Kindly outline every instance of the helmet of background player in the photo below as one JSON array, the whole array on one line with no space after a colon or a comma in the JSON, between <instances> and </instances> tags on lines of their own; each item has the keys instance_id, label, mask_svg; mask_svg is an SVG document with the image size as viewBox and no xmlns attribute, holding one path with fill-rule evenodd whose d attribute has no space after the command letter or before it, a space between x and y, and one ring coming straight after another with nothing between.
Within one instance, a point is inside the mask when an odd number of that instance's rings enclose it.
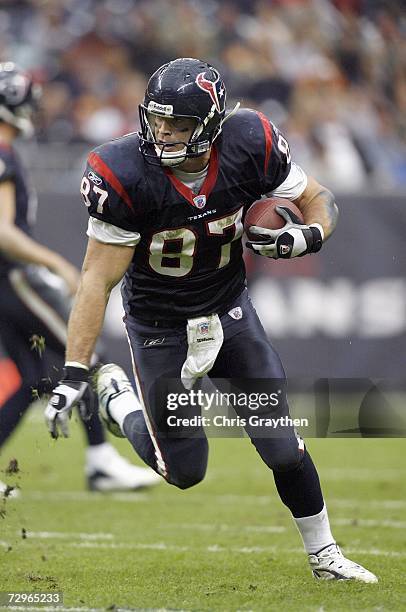
<instances>
[{"instance_id":1,"label":"helmet of background player","mask_svg":"<svg viewBox=\"0 0 406 612\"><path fill-rule=\"evenodd\" d=\"M34 84L30 76L25 72L20 69L12 62L0 63L0 121L4 122L15 127L23 136L28 137L32 136L34 129L32 119L33 114L37 106L41 93L41 89L38 84Z\"/></svg>"},{"instance_id":2,"label":"helmet of background player","mask_svg":"<svg viewBox=\"0 0 406 612\"><path fill-rule=\"evenodd\" d=\"M166 166L177 166L188 158L198 157L208 151L214 141L220 133L225 116L226 102L226 90L219 73L213 66L197 59L187 58L179 58L160 67L150 78L143 103L139 107L141 128L140 135L140 149L146 160L151 163ZM180 118L191 118L197 121L188 142L172 142L166 145L157 142L154 125L156 115L167 119ZM173 151L173 145L184 145L180 150Z\"/></svg>"}]
</instances>

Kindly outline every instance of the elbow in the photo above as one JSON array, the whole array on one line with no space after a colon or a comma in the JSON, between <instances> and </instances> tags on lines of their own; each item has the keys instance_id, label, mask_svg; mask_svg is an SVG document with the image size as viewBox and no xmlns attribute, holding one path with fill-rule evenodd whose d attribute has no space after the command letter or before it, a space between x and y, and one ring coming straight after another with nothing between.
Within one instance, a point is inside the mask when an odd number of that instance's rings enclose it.
<instances>
[{"instance_id":1,"label":"elbow","mask_svg":"<svg viewBox=\"0 0 406 612\"><path fill-rule=\"evenodd\" d=\"M333 194L331 194L332 197L325 214L324 217L323 230L324 228L324 242L328 239L334 231L337 225L339 217L339 210L337 204L335 203Z\"/></svg>"},{"instance_id":2,"label":"elbow","mask_svg":"<svg viewBox=\"0 0 406 612\"><path fill-rule=\"evenodd\" d=\"M332 221L332 230L334 230L338 222L339 216L339 209L335 201L334 196L332 193L333 202L332 205L332 215L331 213Z\"/></svg>"},{"instance_id":3,"label":"elbow","mask_svg":"<svg viewBox=\"0 0 406 612\"><path fill-rule=\"evenodd\" d=\"M340 215L338 206L335 201L334 203L334 209L336 218L338 221L339 213Z\"/></svg>"},{"instance_id":4,"label":"elbow","mask_svg":"<svg viewBox=\"0 0 406 612\"><path fill-rule=\"evenodd\" d=\"M332 195L331 213L331 217L333 228L334 229L337 224L339 216L339 209L336 202L333 193Z\"/></svg>"},{"instance_id":5,"label":"elbow","mask_svg":"<svg viewBox=\"0 0 406 612\"><path fill-rule=\"evenodd\" d=\"M117 284L116 281L99 274L91 267L83 266L79 283L79 292L86 292L90 290L90 292L99 296L103 296L107 301L113 288Z\"/></svg>"},{"instance_id":6,"label":"elbow","mask_svg":"<svg viewBox=\"0 0 406 612\"><path fill-rule=\"evenodd\" d=\"M336 198L334 193L330 190L325 188L325 190L328 195L328 200L332 205L332 206L334 209L337 216L338 216L339 210L336 202Z\"/></svg>"},{"instance_id":7,"label":"elbow","mask_svg":"<svg viewBox=\"0 0 406 612\"><path fill-rule=\"evenodd\" d=\"M330 190L324 186L320 185L320 190L318 196L322 196L322 201L324 204L324 215L326 223L325 222L327 232L326 239L334 231L338 221L339 215L339 209L336 202L335 194Z\"/></svg>"}]
</instances>

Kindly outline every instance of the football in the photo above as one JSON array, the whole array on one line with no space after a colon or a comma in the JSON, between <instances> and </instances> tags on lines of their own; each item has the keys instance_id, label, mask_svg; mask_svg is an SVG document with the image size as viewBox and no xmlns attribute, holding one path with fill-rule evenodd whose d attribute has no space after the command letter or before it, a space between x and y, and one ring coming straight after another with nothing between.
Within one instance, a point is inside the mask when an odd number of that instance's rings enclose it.
<instances>
[{"instance_id":1,"label":"football","mask_svg":"<svg viewBox=\"0 0 406 612\"><path fill-rule=\"evenodd\" d=\"M288 208L304 223L303 215L296 205L288 199L276 197L272 197L270 198L258 200L251 205L246 214L244 222L244 229L248 238L251 240L257 240L261 236L250 234L249 229L253 225L270 229L280 229L285 225L285 221L282 216L280 216L276 210L276 206L282 206Z\"/></svg>"}]
</instances>

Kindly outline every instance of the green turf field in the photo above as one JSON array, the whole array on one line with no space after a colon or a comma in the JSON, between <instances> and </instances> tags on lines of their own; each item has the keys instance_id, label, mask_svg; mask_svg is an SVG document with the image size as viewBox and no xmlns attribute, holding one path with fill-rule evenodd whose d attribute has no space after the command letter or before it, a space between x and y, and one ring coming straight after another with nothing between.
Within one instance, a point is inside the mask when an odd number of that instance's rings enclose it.
<instances>
[{"instance_id":1,"label":"green turf field","mask_svg":"<svg viewBox=\"0 0 406 612\"><path fill-rule=\"evenodd\" d=\"M296 528L276 495L271 473L261 462L246 439L211 439L211 456L206 481L189 491L180 491L164 483L150 492L105 495L89 493L84 489L82 436L76 425L69 440L50 441L39 410L32 410L21 428L8 444L0 457L0 468L4 471L12 457L17 459L22 472L6 479L21 486L21 499L2 502L0 524L0 590L29 591L64 591L64 607L105 609L110 608L200 610L406 610L406 452L404 440L347 439L309 440L308 446L319 468L336 538L348 554L379 576L379 585L345 583L318 583L311 577ZM118 449L129 457L133 455L126 441L117 441Z\"/></svg>"}]
</instances>

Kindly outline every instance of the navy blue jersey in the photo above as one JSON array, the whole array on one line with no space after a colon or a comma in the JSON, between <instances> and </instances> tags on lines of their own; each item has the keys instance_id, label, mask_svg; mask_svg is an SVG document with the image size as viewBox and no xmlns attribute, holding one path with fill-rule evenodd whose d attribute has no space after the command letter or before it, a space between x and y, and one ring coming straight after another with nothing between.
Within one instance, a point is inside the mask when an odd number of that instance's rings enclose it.
<instances>
[{"instance_id":1,"label":"navy blue jersey","mask_svg":"<svg viewBox=\"0 0 406 612\"><path fill-rule=\"evenodd\" d=\"M179 321L203 314L224 312L245 287L245 270L242 254L243 217L250 205L264 194L276 189L286 178L290 170L290 157L286 142L265 116L257 112L246 109L240 111L225 122L222 133L213 146L207 176L197 195L177 178L170 169L148 164L140 153L138 135L130 134L100 146L90 153L81 191L91 216L124 229L139 233L141 237L123 283L123 295L125 311L138 319Z\"/></svg>"},{"instance_id":2,"label":"navy blue jersey","mask_svg":"<svg viewBox=\"0 0 406 612\"><path fill-rule=\"evenodd\" d=\"M0 183L10 181L14 183L15 189L15 204L16 210L15 225L25 233L31 235L33 226L35 222L37 203L36 196L27 179L26 174L20 159L14 148L1 144L0 147ZM0 252L0 276L4 276L11 268L21 265L17 262L11 261L4 255Z\"/></svg>"}]
</instances>

